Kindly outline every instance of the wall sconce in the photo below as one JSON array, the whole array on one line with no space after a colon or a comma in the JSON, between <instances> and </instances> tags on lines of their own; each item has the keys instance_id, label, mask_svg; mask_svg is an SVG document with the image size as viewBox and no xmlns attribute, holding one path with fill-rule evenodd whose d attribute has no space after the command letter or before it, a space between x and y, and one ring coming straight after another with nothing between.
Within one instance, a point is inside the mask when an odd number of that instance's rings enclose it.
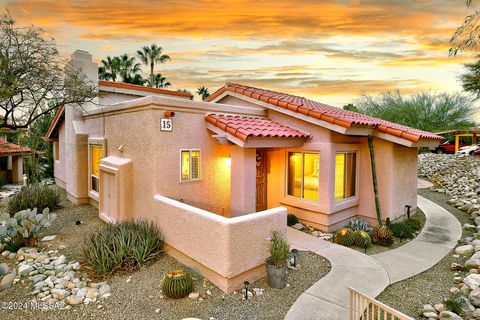
<instances>
[{"instance_id":1,"label":"wall sconce","mask_svg":"<svg viewBox=\"0 0 480 320\"><path fill-rule=\"evenodd\" d=\"M412 206L410 205L405 205L405 211L407 215L407 218L410 219L411 210Z\"/></svg>"},{"instance_id":2,"label":"wall sconce","mask_svg":"<svg viewBox=\"0 0 480 320\"><path fill-rule=\"evenodd\" d=\"M164 117L168 118L173 117L175 116L175 112L171 111L164 111Z\"/></svg>"},{"instance_id":3,"label":"wall sconce","mask_svg":"<svg viewBox=\"0 0 480 320\"><path fill-rule=\"evenodd\" d=\"M248 298L248 294L249 288L248 290L249 282L247 281L244 282L245 294L245 300L249 299Z\"/></svg>"},{"instance_id":4,"label":"wall sconce","mask_svg":"<svg viewBox=\"0 0 480 320\"><path fill-rule=\"evenodd\" d=\"M292 257L290 263L293 267L296 267L297 263L298 251L297 249L292 249L291 252Z\"/></svg>"}]
</instances>

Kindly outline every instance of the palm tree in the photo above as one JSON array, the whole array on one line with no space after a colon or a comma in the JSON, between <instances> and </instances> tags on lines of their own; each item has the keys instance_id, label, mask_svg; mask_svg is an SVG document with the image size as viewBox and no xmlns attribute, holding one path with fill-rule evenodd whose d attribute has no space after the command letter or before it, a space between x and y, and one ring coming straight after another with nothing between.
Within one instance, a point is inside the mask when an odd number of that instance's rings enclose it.
<instances>
[{"instance_id":1,"label":"palm tree","mask_svg":"<svg viewBox=\"0 0 480 320\"><path fill-rule=\"evenodd\" d=\"M147 85L152 87L161 88L165 88L171 85L171 83L167 81L166 82L166 77L163 77L160 73L156 73L153 79L153 84L151 83L152 79L151 78L147 79L146 80Z\"/></svg>"},{"instance_id":2,"label":"palm tree","mask_svg":"<svg viewBox=\"0 0 480 320\"><path fill-rule=\"evenodd\" d=\"M210 94L208 88L207 88L203 86L197 89L197 94L201 96L202 100L204 100L210 96Z\"/></svg>"},{"instance_id":3,"label":"palm tree","mask_svg":"<svg viewBox=\"0 0 480 320\"><path fill-rule=\"evenodd\" d=\"M119 57L115 57L111 58L110 56L107 56L107 58L102 60L101 63L102 61L103 66L99 67L99 78L102 80L107 80L116 81L117 77L120 73L121 61Z\"/></svg>"},{"instance_id":4,"label":"palm tree","mask_svg":"<svg viewBox=\"0 0 480 320\"><path fill-rule=\"evenodd\" d=\"M118 57L120 61L120 76L122 77L122 81L126 83L131 83L132 79L138 78L138 76L140 76L141 71L141 67L140 63L136 63L135 61L135 57L130 57L126 54L124 54L119 57Z\"/></svg>"},{"instance_id":5,"label":"palm tree","mask_svg":"<svg viewBox=\"0 0 480 320\"><path fill-rule=\"evenodd\" d=\"M150 66L150 86L154 87L155 81L154 68L156 63L164 63L171 58L168 55L162 54L163 48L156 45L157 44L153 44L149 47L144 45L141 50L137 50L137 56L141 61L141 62L147 66Z\"/></svg>"}]
</instances>

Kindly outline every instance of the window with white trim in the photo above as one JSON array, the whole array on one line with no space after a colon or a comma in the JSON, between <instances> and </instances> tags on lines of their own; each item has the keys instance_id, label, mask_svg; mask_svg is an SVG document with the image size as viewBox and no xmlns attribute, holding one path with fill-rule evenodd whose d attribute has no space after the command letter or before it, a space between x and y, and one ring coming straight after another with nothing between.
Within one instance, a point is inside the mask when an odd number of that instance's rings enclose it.
<instances>
[{"instance_id":1,"label":"window with white trim","mask_svg":"<svg viewBox=\"0 0 480 320\"><path fill-rule=\"evenodd\" d=\"M98 193L99 191L99 179L100 165L100 161L103 156L103 149L101 145L98 145L90 144L90 180L90 190Z\"/></svg>"},{"instance_id":2,"label":"window with white trim","mask_svg":"<svg viewBox=\"0 0 480 320\"><path fill-rule=\"evenodd\" d=\"M198 180L200 179L200 150L181 150L181 181Z\"/></svg>"},{"instance_id":3,"label":"window with white trim","mask_svg":"<svg viewBox=\"0 0 480 320\"><path fill-rule=\"evenodd\" d=\"M312 152L288 152L288 166L287 191L288 195L306 199L318 201L319 189L319 168L320 154Z\"/></svg>"},{"instance_id":4,"label":"window with white trim","mask_svg":"<svg viewBox=\"0 0 480 320\"><path fill-rule=\"evenodd\" d=\"M334 192L335 200L338 201L349 198L355 196L356 192L356 178L357 174L356 165L356 152L341 152L336 154L335 159L335 188Z\"/></svg>"}]
</instances>

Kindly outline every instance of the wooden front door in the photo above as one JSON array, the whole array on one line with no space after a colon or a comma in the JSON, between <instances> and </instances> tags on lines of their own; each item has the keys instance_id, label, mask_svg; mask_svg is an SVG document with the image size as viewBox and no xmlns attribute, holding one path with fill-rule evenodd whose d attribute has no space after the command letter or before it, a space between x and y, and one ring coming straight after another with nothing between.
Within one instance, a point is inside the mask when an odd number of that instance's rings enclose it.
<instances>
[{"instance_id":1,"label":"wooden front door","mask_svg":"<svg viewBox=\"0 0 480 320\"><path fill-rule=\"evenodd\" d=\"M267 208L267 185L266 162L266 152L262 150L257 150L256 153L256 212L268 209Z\"/></svg>"}]
</instances>

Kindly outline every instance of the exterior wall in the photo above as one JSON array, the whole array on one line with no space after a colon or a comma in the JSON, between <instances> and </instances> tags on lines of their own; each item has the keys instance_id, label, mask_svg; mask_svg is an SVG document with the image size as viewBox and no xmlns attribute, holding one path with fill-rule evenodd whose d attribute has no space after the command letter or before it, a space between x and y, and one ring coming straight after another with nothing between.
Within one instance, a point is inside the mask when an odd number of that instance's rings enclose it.
<instances>
[{"instance_id":1,"label":"exterior wall","mask_svg":"<svg viewBox=\"0 0 480 320\"><path fill-rule=\"evenodd\" d=\"M100 100L100 104L103 105L109 105L123 102L135 99L143 96L138 95L124 94L122 94L118 93L102 92L99 94Z\"/></svg>"},{"instance_id":2,"label":"exterior wall","mask_svg":"<svg viewBox=\"0 0 480 320\"><path fill-rule=\"evenodd\" d=\"M59 160L54 160L54 175L56 183L60 186L66 188L66 180L65 157L65 148L66 144L65 137L65 123L62 123L58 128L58 142L57 140L58 146L59 155Z\"/></svg>"},{"instance_id":3,"label":"exterior wall","mask_svg":"<svg viewBox=\"0 0 480 320\"><path fill-rule=\"evenodd\" d=\"M251 213L256 211L256 194L255 190L256 186L256 149L246 149L236 146L232 148L231 155L231 216L239 216Z\"/></svg>"}]
</instances>

